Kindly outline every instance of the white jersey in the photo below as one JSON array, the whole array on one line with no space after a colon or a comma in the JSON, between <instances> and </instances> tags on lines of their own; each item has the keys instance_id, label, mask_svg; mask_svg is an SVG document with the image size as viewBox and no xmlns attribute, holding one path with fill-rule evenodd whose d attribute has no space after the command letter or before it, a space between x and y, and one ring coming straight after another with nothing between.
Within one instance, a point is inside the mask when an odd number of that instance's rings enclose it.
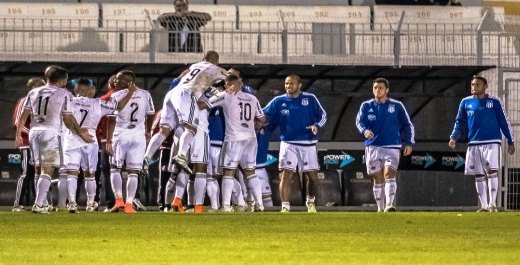
<instances>
[{"instance_id":1,"label":"white jersey","mask_svg":"<svg viewBox=\"0 0 520 265\"><path fill-rule=\"evenodd\" d=\"M196 99L198 99L204 90L210 86L213 81L219 78L223 78L227 75L227 71L224 69L211 63L205 61L201 61L203 62L196 63L190 66L189 71L185 76L183 76L179 83L179 88L188 89L192 91Z\"/></svg>"},{"instance_id":2,"label":"white jersey","mask_svg":"<svg viewBox=\"0 0 520 265\"><path fill-rule=\"evenodd\" d=\"M137 89L132 96L132 97L123 109L113 114L116 116L116 123L114 132L114 136L125 134L140 134L144 135L146 131L146 116L156 114L151 96L148 91L141 89ZM116 102L120 102L128 92L128 89L123 89L111 95L111 96Z\"/></svg>"},{"instance_id":3,"label":"white jersey","mask_svg":"<svg viewBox=\"0 0 520 265\"><path fill-rule=\"evenodd\" d=\"M225 118L225 134L224 141L238 141L256 137L254 119L264 116L262 109L256 97L250 94L240 91L233 93L228 93L223 91L208 99L207 103L210 108L217 106L222 106Z\"/></svg>"},{"instance_id":4,"label":"white jersey","mask_svg":"<svg viewBox=\"0 0 520 265\"><path fill-rule=\"evenodd\" d=\"M81 128L86 128L94 138L94 144L97 144L96 131L97 126L101 118L106 115L113 113L116 108L117 103L112 97L107 101L92 98L82 97L73 97L74 115L75 118ZM79 136L74 134L69 130L67 130L64 144L66 149L73 149L88 145L88 143L84 142Z\"/></svg>"},{"instance_id":5,"label":"white jersey","mask_svg":"<svg viewBox=\"0 0 520 265\"><path fill-rule=\"evenodd\" d=\"M57 87L47 84L47 85L31 90L27 97L24 108L31 110L31 130L44 130L52 128L58 130L61 134L63 123L62 114L72 114L73 109L72 102L73 95L65 89Z\"/></svg>"}]
</instances>

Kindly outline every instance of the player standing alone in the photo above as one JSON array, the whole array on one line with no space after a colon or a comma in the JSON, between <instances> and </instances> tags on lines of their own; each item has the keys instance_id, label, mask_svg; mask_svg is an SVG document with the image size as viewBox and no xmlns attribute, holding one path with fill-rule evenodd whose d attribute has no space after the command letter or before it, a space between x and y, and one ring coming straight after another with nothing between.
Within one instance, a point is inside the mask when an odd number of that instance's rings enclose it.
<instances>
[{"instance_id":1,"label":"player standing alone","mask_svg":"<svg viewBox=\"0 0 520 265\"><path fill-rule=\"evenodd\" d=\"M373 177L374 182L373 187L373 192L378 208L378 212L384 211L386 212L395 211L394 202L397 186L396 179L396 175L400 157L400 151L404 143L403 155L407 156L411 154L414 141L414 128L409 116L401 102L388 97L389 89L389 81L383 78L378 78L373 81L373 90L374 98L361 104L356 120L356 126L360 133L366 138L365 143L365 155L367 170L367 174ZM381 195L384 186L386 201L386 207Z\"/></svg>"},{"instance_id":2,"label":"player standing alone","mask_svg":"<svg viewBox=\"0 0 520 265\"><path fill-rule=\"evenodd\" d=\"M476 188L482 208L477 211L486 211L497 212L496 200L498 189L498 177L497 172L500 167L499 160L501 152L502 132L505 136L508 144L508 153L512 156L515 152L513 133L502 102L499 98L487 94L486 90L488 86L486 78L474 76L471 82L471 95L463 99L460 103L453 131L450 137L449 147L454 149L458 140L462 134L463 127L468 129L468 138L469 142L466 157L465 175L475 176ZM487 196L487 188L489 188L489 202ZM486 175L488 179L486 184Z\"/></svg>"},{"instance_id":3,"label":"player standing alone","mask_svg":"<svg viewBox=\"0 0 520 265\"><path fill-rule=\"evenodd\" d=\"M307 177L307 192L306 205L309 212L316 212L315 202L315 198L317 187L317 173L319 166L317 155L316 144L318 140L317 136L318 132L326 124L326 113L317 99L313 94L301 91L302 84L300 76L294 75L288 75L285 80L285 86L286 94L274 98L263 110L267 117L267 121L274 127L280 126L280 140L279 169L282 171L280 185L280 196L282 203L282 212L290 212L290 207L289 198L291 193L290 186L290 182L297 168Z\"/></svg>"}]
</instances>

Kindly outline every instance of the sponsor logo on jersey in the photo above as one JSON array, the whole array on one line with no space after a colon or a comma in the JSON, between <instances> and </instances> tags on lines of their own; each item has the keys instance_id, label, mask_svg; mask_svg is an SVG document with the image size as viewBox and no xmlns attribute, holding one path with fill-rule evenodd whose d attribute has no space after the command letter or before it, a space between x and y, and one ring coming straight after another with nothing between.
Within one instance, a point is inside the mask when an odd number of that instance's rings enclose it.
<instances>
[{"instance_id":1,"label":"sponsor logo on jersey","mask_svg":"<svg viewBox=\"0 0 520 265\"><path fill-rule=\"evenodd\" d=\"M473 116L474 112L473 110L469 110L468 112L467 110L467 115L469 116Z\"/></svg>"},{"instance_id":2,"label":"sponsor logo on jersey","mask_svg":"<svg viewBox=\"0 0 520 265\"><path fill-rule=\"evenodd\" d=\"M375 121L376 119L376 115L367 115L368 120L371 121Z\"/></svg>"},{"instance_id":3,"label":"sponsor logo on jersey","mask_svg":"<svg viewBox=\"0 0 520 265\"><path fill-rule=\"evenodd\" d=\"M242 123L241 126L245 128L249 128L248 124L244 123Z\"/></svg>"},{"instance_id":4,"label":"sponsor logo on jersey","mask_svg":"<svg viewBox=\"0 0 520 265\"><path fill-rule=\"evenodd\" d=\"M395 105L389 105L388 110L389 113L394 113L395 111Z\"/></svg>"},{"instance_id":5,"label":"sponsor logo on jersey","mask_svg":"<svg viewBox=\"0 0 520 265\"><path fill-rule=\"evenodd\" d=\"M487 101L486 103L486 107L490 109L493 108L493 102L491 101Z\"/></svg>"},{"instance_id":6,"label":"sponsor logo on jersey","mask_svg":"<svg viewBox=\"0 0 520 265\"><path fill-rule=\"evenodd\" d=\"M301 103L303 107L304 106L306 106L310 103L309 102L307 98L303 98Z\"/></svg>"},{"instance_id":7,"label":"sponsor logo on jersey","mask_svg":"<svg viewBox=\"0 0 520 265\"><path fill-rule=\"evenodd\" d=\"M281 111L281 115L289 115L289 110L285 109L282 109Z\"/></svg>"},{"instance_id":8,"label":"sponsor logo on jersey","mask_svg":"<svg viewBox=\"0 0 520 265\"><path fill-rule=\"evenodd\" d=\"M368 113L374 112L372 108L370 108L368 112L370 112Z\"/></svg>"},{"instance_id":9,"label":"sponsor logo on jersey","mask_svg":"<svg viewBox=\"0 0 520 265\"><path fill-rule=\"evenodd\" d=\"M287 106L284 102L281 106L282 107L286 107Z\"/></svg>"},{"instance_id":10,"label":"sponsor logo on jersey","mask_svg":"<svg viewBox=\"0 0 520 265\"><path fill-rule=\"evenodd\" d=\"M468 108L473 108L472 104L470 103L468 106Z\"/></svg>"}]
</instances>

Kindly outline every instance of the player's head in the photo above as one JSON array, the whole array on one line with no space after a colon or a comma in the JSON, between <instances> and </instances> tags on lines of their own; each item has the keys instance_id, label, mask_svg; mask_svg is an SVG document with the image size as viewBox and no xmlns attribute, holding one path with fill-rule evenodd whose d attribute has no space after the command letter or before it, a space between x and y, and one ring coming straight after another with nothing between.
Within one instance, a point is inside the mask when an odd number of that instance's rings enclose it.
<instances>
[{"instance_id":1,"label":"player's head","mask_svg":"<svg viewBox=\"0 0 520 265\"><path fill-rule=\"evenodd\" d=\"M487 83L487 79L483 77L479 76L473 76L473 78L471 82L471 94L477 96L484 95L488 86Z\"/></svg>"},{"instance_id":2,"label":"player's head","mask_svg":"<svg viewBox=\"0 0 520 265\"><path fill-rule=\"evenodd\" d=\"M113 75L109 77L107 84L108 90L110 90L115 89L116 85L115 81L116 79L116 75Z\"/></svg>"},{"instance_id":3,"label":"player's head","mask_svg":"<svg viewBox=\"0 0 520 265\"><path fill-rule=\"evenodd\" d=\"M242 83L239 77L235 75L229 74L231 75L226 76L225 81L225 85L226 91L231 92L236 92L242 89Z\"/></svg>"},{"instance_id":4,"label":"player's head","mask_svg":"<svg viewBox=\"0 0 520 265\"><path fill-rule=\"evenodd\" d=\"M29 79L26 85L27 89L30 90L34 88L43 86L45 85L45 81L41 78L37 77L34 77Z\"/></svg>"},{"instance_id":5,"label":"player's head","mask_svg":"<svg viewBox=\"0 0 520 265\"><path fill-rule=\"evenodd\" d=\"M300 94L302 86L301 79L298 75L292 74L285 78L285 82L284 84L286 93L290 96L292 96L296 97Z\"/></svg>"},{"instance_id":6,"label":"player's head","mask_svg":"<svg viewBox=\"0 0 520 265\"><path fill-rule=\"evenodd\" d=\"M175 12L179 12L186 11L188 10L189 6L188 0L174 0L174 6Z\"/></svg>"},{"instance_id":7,"label":"player's head","mask_svg":"<svg viewBox=\"0 0 520 265\"><path fill-rule=\"evenodd\" d=\"M46 67L45 74L45 78L47 83L61 88L65 87L67 83L68 77L68 70L59 66L53 65Z\"/></svg>"},{"instance_id":8,"label":"player's head","mask_svg":"<svg viewBox=\"0 0 520 265\"><path fill-rule=\"evenodd\" d=\"M71 82L74 86L74 91L78 97L79 96L93 98L96 92L95 86L93 80L84 78L81 78L73 80Z\"/></svg>"},{"instance_id":9,"label":"player's head","mask_svg":"<svg viewBox=\"0 0 520 265\"><path fill-rule=\"evenodd\" d=\"M242 74L240 69L234 66L233 66L228 69L228 73L231 75L236 75L242 82Z\"/></svg>"},{"instance_id":10,"label":"player's head","mask_svg":"<svg viewBox=\"0 0 520 265\"><path fill-rule=\"evenodd\" d=\"M128 87L131 82L135 82L136 76L135 78L135 74L132 71L128 70L123 70L117 73L114 81L115 83L115 88L118 90L128 88Z\"/></svg>"},{"instance_id":11,"label":"player's head","mask_svg":"<svg viewBox=\"0 0 520 265\"><path fill-rule=\"evenodd\" d=\"M215 65L218 65L219 61L219 55L216 51L210 50L208 50L205 54L203 60L211 63Z\"/></svg>"},{"instance_id":12,"label":"player's head","mask_svg":"<svg viewBox=\"0 0 520 265\"><path fill-rule=\"evenodd\" d=\"M374 96L376 99L377 100L386 100L387 97L389 92L389 82L387 79L383 78L377 78L373 81L373 85L372 88Z\"/></svg>"}]
</instances>

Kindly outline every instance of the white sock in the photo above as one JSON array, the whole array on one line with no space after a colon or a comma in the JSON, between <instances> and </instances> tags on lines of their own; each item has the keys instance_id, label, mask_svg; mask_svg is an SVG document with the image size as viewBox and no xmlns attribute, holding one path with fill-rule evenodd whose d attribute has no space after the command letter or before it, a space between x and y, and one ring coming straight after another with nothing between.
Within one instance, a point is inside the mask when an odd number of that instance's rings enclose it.
<instances>
[{"instance_id":1,"label":"white sock","mask_svg":"<svg viewBox=\"0 0 520 265\"><path fill-rule=\"evenodd\" d=\"M138 183L138 178L137 174L133 173L132 174L128 174L127 184L126 186L127 192L126 203L128 204L132 204L133 200L134 200L137 189Z\"/></svg>"},{"instance_id":2,"label":"white sock","mask_svg":"<svg viewBox=\"0 0 520 265\"><path fill-rule=\"evenodd\" d=\"M67 187L68 194L69 204L76 204L76 197L78 177L74 175L68 175L67 180Z\"/></svg>"},{"instance_id":3,"label":"white sock","mask_svg":"<svg viewBox=\"0 0 520 265\"><path fill-rule=\"evenodd\" d=\"M235 178L231 176L224 176L222 180L222 189L221 187L222 193L222 203L224 208L232 206L231 205L231 196L233 191L234 181L233 181Z\"/></svg>"},{"instance_id":4,"label":"white sock","mask_svg":"<svg viewBox=\"0 0 520 265\"><path fill-rule=\"evenodd\" d=\"M212 210L213 209L218 209L219 207L219 188L218 183L215 178L207 176L206 187L206 192L209 198Z\"/></svg>"},{"instance_id":5,"label":"white sock","mask_svg":"<svg viewBox=\"0 0 520 265\"><path fill-rule=\"evenodd\" d=\"M192 180L188 180L187 188L188 196L188 205L192 206L195 205L195 191L194 184Z\"/></svg>"},{"instance_id":6,"label":"white sock","mask_svg":"<svg viewBox=\"0 0 520 265\"><path fill-rule=\"evenodd\" d=\"M169 178L165 188L164 194L165 198L165 203L168 205L172 203L173 201L173 197L176 183L174 179L170 178Z\"/></svg>"},{"instance_id":7,"label":"white sock","mask_svg":"<svg viewBox=\"0 0 520 265\"><path fill-rule=\"evenodd\" d=\"M121 198L123 197L122 190L122 180L121 173L119 169L111 169L110 172L111 172L110 177L112 187L114 195L117 198Z\"/></svg>"},{"instance_id":8,"label":"white sock","mask_svg":"<svg viewBox=\"0 0 520 265\"><path fill-rule=\"evenodd\" d=\"M271 207L273 206L272 195L271 193L263 193L262 195L263 205L266 207Z\"/></svg>"},{"instance_id":9,"label":"white sock","mask_svg":"<svg viewBox=\"0 0 520 265\"><path fill-rule=\"evenodd\" d=\"M233 204L241 206L245 206L246 204L246 202L245 202L242 190L242 187L238 180L235 178L233 178L233 183L234 183L232 191L232 200Z\"/></svg>"},{"instance_id":10,"label":"white sock","mask_svg":"<svg viewBox=\"0 0 520 265\"><path fill-rule=\"evenodd\" d=\"M286 209L290 210L290 203L288 202L282 202L281 204L282 208L286 208Z\"/></svg>"},{"instance_id":11,"label":"white sock","mask_svg":"<svg viewBox=\"0 0 520 265\"><path fill-rule=\"evenodd\" d=\"M488 176L488 182L489 196L490 196L489 200L489 204L495 206L496 206L496 202L498 190L498 178L497 173L495 173Z\"/></svg>"},{"instance_id":12,"label":"white sock","mask_svg":"<svg viewBox=\"0 0 520 265\"><path fill-rule=\"evenodd\" d=\"M490 206L488 204L487 193L487 189L486 178L483 176L477 176L479 177L475 177L476 188L481 205L481 208L486 209Z\"/></svg>"},{"instance_id":13,"label":"white sock","mask_svg":"<svg viewBox=\"0 0 520 265\"><path fill-rule=\"evenodd\" d=\"M187 153L193 141L194 135L194 134L191 130L185 129L179 139L179 147L178 154L186 156Z\"/></svg>"},{"instance_id":14,"label":"white sock","mask_svg":"<svg viewBox=\"0 0 520 265\"><path fill-rule=\"evenodd\" d=\"M34 179L34 183L35 191L37 189L37 185L40 175L36 174L35 173Z\"/></svg>"},{"instance_id":15,"label":"white sock","mask_svg":"<svg viewBox=\"0 0 520 265\"><path fill-rule=\"evenodd\" d=\"M35 204L39 206L43 206L46 204L47 198L47 194L49 190L51 183L51 178L49 175L45 174L41 174L38 180L37 185L36 191L37 195L36 194Z\"/></svg>"},{"instance_id":16,"label":"white sock","mask_svg":"<svg viewBox=\"0 0 520 265\"><path fill-rule=\"evenodd\" d=\"M307 195L306 198L306 204L313 203L315 203L315 197L311 197Z\"/></svg>"},{"instance_id":17,"label":"white sock","mask_svg":"<svg viewBox=\"0 0 520 265\"><path fill-rule=\"evenodd\" d=\"M145 155L145 159L149 159L153 157L153 156L166 138L161 132L160 132L153 135L147 147Z\"/></svg>"},{"instance_id":18,"label":"white sock","mask_svg":"<svg viewBox=\"0 0 520 265\"><path fill-rule=\"evenodd\" d=\"M385 187L386 205L389 206L393 206L394 199L395 197L397 185L396 183L396 179L394 178L390 178L385 180Z\"/></svg>"},{"instance_id":19,"label":"white sock","mask_svg":"<svg viewBox=\"0 0 520 265\"><path fill-rule=\"evenodd\" d=\"M95 178L93 177L91 178L85 178L85 187L87 198L87 205L93 203L95 198L96 190L97 187L96 186Z\"/></svg>"},{"instance_id":20,"label":"white sock","mask_svg":"<svg viewBox=\"0 0 520 265\"><path fill-rule=\"evenodd\" d=\"M378 184L374 183L373 188L373 192L374 198L376 202L378 209L378 211L380 211L384 210L385 204L384 206L384 202L382 194L383 188L386 185L384 184Z\"/></svg>"},{"instance_id":21,"label":"white sock","mask_svg":"<svg viewBox=\"0 0 520 265\"><path fill-rule=\"evenodd\" d=\"M58 184L57 182L58 190L58 207L60 208L64 208L66 207L67 197L67 180L68 174L60 172L59 177ZM75 190L74 193L76 192Z\"/></svg>"},{"instance_id":22,"label":"white sock","mask_svg":"<svg viewBox=\"0 0 520 265\"><path fill-rule=\"evenodd\" d=\"M262 193L261 186L260 182L256 174L254 174L252 175L247 177L247 182L249 189L249 194L253 194L252 195L255 201L256 205L263 205Z\"/></svg>"},{"instance_id":23,"label":"white sock","mask_svg":"<svg viewBox=\"0 0 520 265\"><path fill-rule=\"evenodd\" d=\"M205 194L206 190L206 182L207 174L198 172L196 173L195 174L194 186L195 198L195 205L203 205L204 203Z\"/></svg>"},{"instance_id":24,"label":"white sock","mask_svg":"<svg viewBox=\"0 0 520 265\"><path fill-rule=\"evenodd\" d=\"M182 172L177 175L177 176L175 188L175 198L181 199L182 200L184 196L185 190L187 186L188 179L188 175L184 172Z\"/></svg>"}]
</instances>

